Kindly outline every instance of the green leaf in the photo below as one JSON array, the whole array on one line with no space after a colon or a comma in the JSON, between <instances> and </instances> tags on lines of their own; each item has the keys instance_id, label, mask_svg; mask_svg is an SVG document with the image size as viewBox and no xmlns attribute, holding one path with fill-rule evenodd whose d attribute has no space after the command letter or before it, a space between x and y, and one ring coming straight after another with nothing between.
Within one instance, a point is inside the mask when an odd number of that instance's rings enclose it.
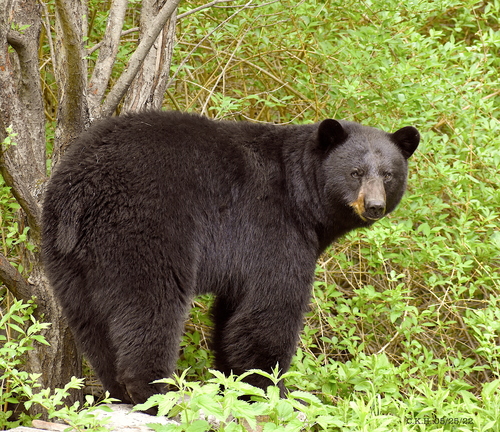
<instances>
[{"instance_id":1,"label":"green leaf","mask_svg":"<svg viewBox=\"0 0 500 432\"><path fill-rule=\"evenodd\" d=\"M301 400L306 403L309 404L317 405L321 405L321 402L319 398L314 395L310 393L298 390L291 392L288 395L289 398Z\"/></svg>"},{"instance_id":2,"label":"green leaf","mask_svg":"<svg viewBox=\"0 0 500 432\"><path fill-rule=\"evenodd\" d=\"M481 393L482 397L486 399L491 398L492 396L497 390L500 386L500 379L497 379L485 384L484 383L483 389Z\"/></svg>"},{"instance_id":3,"label":"green leaf","mask_svg":"<svg viewBox=\"0 0 500 432\"><path fill-rule=\"evenodd\" d=\"M36 335L32 335L31 338L36 341L47 346L51 346L50 345L47 341L44 336L34 334Z\"/></svg>"},{"instance_id":4,"label":"green leaf","mask_svg":"<svg viewBox=\"0 0 500 432\"><path fill-rule=\"evenodd\" d=\"M184 426L175 424L169 424L165 425L156 423L148 423L147 426L157 432L185 432L185 430Z\"/></svg>"},{"instance_id":5,"label":"green leaf","mask_svg":"<svg viewBox=\"0 0 500 432\"><path fill-rule=\"evenodd\" d=\"M187 432L205 432L210 430L210 424L205 420L195 420L193 423L188 426L185 430Z\"/></svg>"},{"instance_id":6,"label":"green leaf","mask_svg":"<svg viewBox=\"0 0 500 432\"><path fill-rule=\"evenodd\" d=\"M197 407L197 409L201 409L206 415L213 415L219 420L224 420L223 412L222 407L212 396L203 394L203 395L198 396L190 401L190 404Z\"/></svg>"},{"instance_id":7,"label":"green leaf","mask_svg":"<svg viewBox=\"0 0 500 432\"><path fill-rule=\"evenodd\" d=\"M7 325L14 330L20 333L21 334L25 334L24 330L17 325L11 322L7 323Z\"/></svg>"},{"instance_id":8,"label":"green leaf","mask_svg":"<svg viewBox=\"0 0 500 432\"><path fill-rule=\"evenodd\" d=\"M276 411L279 417L284 420L287 420L291 418L294 412L294 409L291 402L290 401L285 399L281 399L277 404L276 407Z\"/></svg>"}]
</instances>

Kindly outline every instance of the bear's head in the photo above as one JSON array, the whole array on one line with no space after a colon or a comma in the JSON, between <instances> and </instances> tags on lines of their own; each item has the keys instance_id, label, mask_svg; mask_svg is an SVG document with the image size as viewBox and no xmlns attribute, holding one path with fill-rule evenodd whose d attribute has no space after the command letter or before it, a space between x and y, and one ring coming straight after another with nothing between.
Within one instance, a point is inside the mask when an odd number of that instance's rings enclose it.
<instances>
[{"instance_id":1,"label":"bear's head","mask_svg":"<svg viewBox=\"0 0 500 432\"><path fill-rule=\"evenodd\" d=\"M340 203L352 211L353 218L358 218L359 225L369 225L394 210L404 194L406 188L408 159L418 147L420 136L416 128L410 126L400 129L393 133L388 133L378 129L351 122L328 119L320 123L317 132L317 143L323 159L325 192L333 207L337 209Z\"/></svg>"}]
</instances>

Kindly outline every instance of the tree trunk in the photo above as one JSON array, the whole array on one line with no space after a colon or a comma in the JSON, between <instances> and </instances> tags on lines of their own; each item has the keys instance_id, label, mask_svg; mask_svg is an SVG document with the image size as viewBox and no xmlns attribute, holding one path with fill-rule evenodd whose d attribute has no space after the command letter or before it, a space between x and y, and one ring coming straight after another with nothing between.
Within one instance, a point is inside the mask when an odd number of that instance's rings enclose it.
<instances>
[{"instance_id":1,"label":"tree trunk","mask_svg":"<svg viewBox=\"0 0 500 432\"><path fill-rule=\"evenodd\" d=\"M73 375L81 376L81 364L73 339L61 317L61 311L44 275L40 256L41 214L42 189L46 179L45 168L45 121L38 63L38 51L41 28L41 8L36 0L15 0L3 4L0 16L0 138L4 140L6 133L5 128L10 125L17 135L13 140L17 143L2 151L0 158L0 169L6 183L10 186L15 197L22 207L29 226L30 241L39 247L32 253L26 250L22 261L29 262L31 269L31 275L27 282L8 262L4 256L0 257L2 263L0 274L4 275L3 282L17 297L26 301L36 295L37 315L53 325L44 334L50 346L39 346L29 354L27 368L32 372L40 373L42 387L63 387ZM15 51L9 51L10 45Z\"/></svg>"},{"instance_id":2,"label":"tree trunk","mask_svg":"<svg viewBox=\"0 0 500 432\"><path fill-rule=\"evenodd\" d=\"M38 69L38 41L41 29L40 8L35 0L14 0L3 4L0 17L0 141L6 137L5 129L10 126L18 134L15 138L16 145L12 145L7 149L2 148L0 155L0 171L6 182L12 189L13 194L26 213L31 229L31 235L38 241L40 234L40 218L41 214L40 197L40 190L45 178L45 121L43 109L43 102ZM9 46L14 48L14 52L9 52Z\"/></svg>"},{"instance_id":3,"label":"tree trunk","mask_svg":"<svg viewBox=\"0 0 500 432\"><path fill-rule=\"evenodd\" d=\"M39 259L39 254L32 257L33 269L28 280L32 288L31 294L36 297L37 308L36 313L38 318L45 322L50 322L51 326L42 333L49 344L48 346L39 344L35 351L29 351L27 366L31 372L41 373L40 383L43 388L62 388L69 382L72 376L82 377L82 357L71 332L64 318L60 307L54 296ZM71 390L67 403L71 404L76 401L83 401L83 390ZM46 413L40 406L33 404L29 414L42 413L45 417ZM39 318L42 313L44 318Z\"/></svg>"}]
</instances>

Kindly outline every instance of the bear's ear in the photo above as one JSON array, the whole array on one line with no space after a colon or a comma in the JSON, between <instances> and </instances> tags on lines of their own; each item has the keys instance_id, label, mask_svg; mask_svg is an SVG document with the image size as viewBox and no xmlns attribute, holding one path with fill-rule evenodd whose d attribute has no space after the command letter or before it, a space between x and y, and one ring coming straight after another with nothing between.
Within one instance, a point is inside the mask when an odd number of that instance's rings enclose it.
<instances>
[{"instance_id":1,"label":"bear's ear","mask_svg":"<svg viewBox=\"0 0 500 432\"><path fill-rule=\"evenodd\" d=\"M401 151L404 157L407 159L412 155L417 148L419 144L420 140L420 135L417 129L411 126L407 126L398 130L391 135L392 140L398 147Z\"/></svg>"},{"instance_id":2,"label":"bear's ear","mask_svg":"<svg viewBox=\"0 0 500 432\"><path fill-rule=\"evenodd\" d=\"M317 140L318 147L322 150L330 150L334 147L341 144L346 140L348 135L344 128L338 121L331 119L327 119L322 121L319 125L318 131Z\"/></svg>"}]
</instances>

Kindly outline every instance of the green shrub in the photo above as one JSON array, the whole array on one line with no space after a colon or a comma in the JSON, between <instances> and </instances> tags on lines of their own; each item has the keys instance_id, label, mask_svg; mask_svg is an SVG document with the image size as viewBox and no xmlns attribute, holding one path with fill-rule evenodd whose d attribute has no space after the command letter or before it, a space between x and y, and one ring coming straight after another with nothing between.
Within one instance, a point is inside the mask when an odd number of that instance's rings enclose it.
<instances>
[{"instance_id":1,"label":"green shrub","mask_svg":"<svg viewBox=\"0 0 500 432\"><path fill-rule=\"evenodd\" d=\"M107 422L100 419L95 415L95 408L104 409L94 404L94 399L88 395L82 407L79 401L68 407L65 400L69 395L69 390L83 388L83 379L74 378L62 389L41 389L38 380L39 374L29 373L23 370L24 359L28 351L35 349L34 344L38 343L47 344L45 338L39 333L50 326L46 323L41 323L33 317L35 306L32 300L26 304L20 301L15 301L10 304L5 298L0 297L0 305L6 305L6 311L0 310L0 430L9 429L22 425L31 425L31 421L41 415L30 416L27 412L33 404L39 404L47 413L49 419L57 419L65 421L71 429L79 431L90 428L95 431L106 431L103 425ZM108 403L112 401L107 395L100 403Z\"/></svg>"},{"instance_id":2,"label":"green shrub","mask_svg":"<svg viewBox=\"0 0 500 432\"><path fill-rule=\"evenodd\" d=\"M447 422L456 421L455 430L476 430L496 430L498 392L500 331L497 325L500 279L500 101L499 83L500 3L483 1L397 2L393 0L373 0L369 2L278 2L259 9L240 8L231 25L217 26L237 9L208 10L180 24L174 87L170 89L167 105L219 117L284 123L316 121L328 117L349 119L390 130L412 123L422 132L422 143L410 163L409 189L398 211L369 229L352 233L325 252L318 267L313 300L300 347L291 369L301 374L291 379L292 387L311 392L332 407L334 415L345 420L342 430L422 430L451 430ZM189 9L199 2L185 2L181 7Z\"/></svg>"},{"instance_id":3,"label":"green shrub","mask_svg":"<svg viewBox=\"0 0 500 432\"><path fill-rule=\"evenodd\" d=\"M16 301L11 304L6 312L0 314L0 407L0 428L10 428L26 423L30 419L22 412L17 420L12 419L13 411L9 408L22 402L26 395L25 389L29 387L35 387L37 382L37 375L22 370L23 358L27 351L34 349L33 342L46 343L45 339L38 333L50 325L40 323L33 318L32 314L35 307L32 301L26 304L20 301ZM3 298L0 297L0 304L3 304Z\"/></svg>"}]
</instances>

